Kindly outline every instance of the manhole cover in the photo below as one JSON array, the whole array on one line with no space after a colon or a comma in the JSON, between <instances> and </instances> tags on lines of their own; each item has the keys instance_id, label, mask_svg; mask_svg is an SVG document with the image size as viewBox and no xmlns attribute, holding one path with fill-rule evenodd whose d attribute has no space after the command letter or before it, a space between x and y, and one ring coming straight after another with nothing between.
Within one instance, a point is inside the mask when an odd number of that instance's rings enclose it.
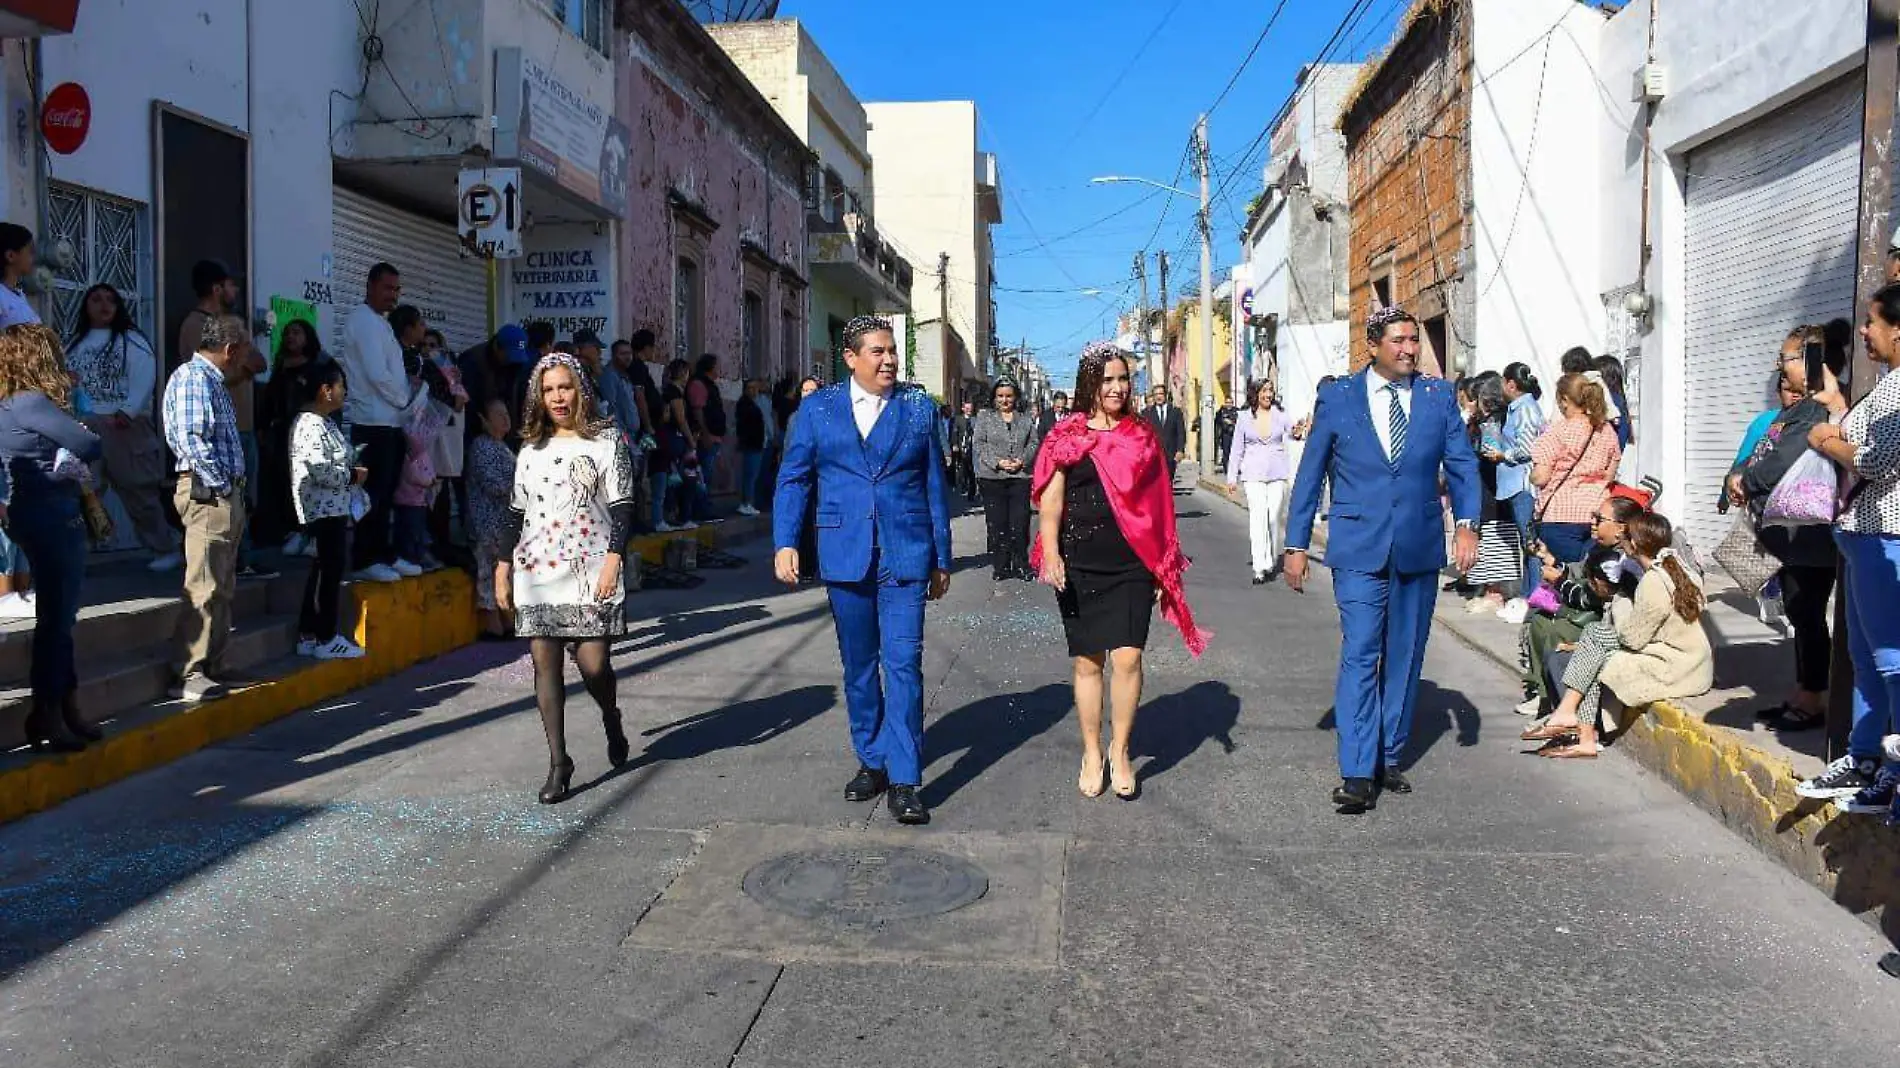
<instances>
[{"instance_id":1,"label":"manhole cover","mask_svg":"<svg viewBox=\"0 0 1900 1068\"><path fill-rule=\"evenodd\" d=\"M742 884L747 895L768 908L807 919L836 921L856 925L875 925L942 914L967 906L984 896L989 887L987 874L969 862L946 855L907 847L837 849L792 853L759 864L747 873Z\"/></svg>"}]
</instances>

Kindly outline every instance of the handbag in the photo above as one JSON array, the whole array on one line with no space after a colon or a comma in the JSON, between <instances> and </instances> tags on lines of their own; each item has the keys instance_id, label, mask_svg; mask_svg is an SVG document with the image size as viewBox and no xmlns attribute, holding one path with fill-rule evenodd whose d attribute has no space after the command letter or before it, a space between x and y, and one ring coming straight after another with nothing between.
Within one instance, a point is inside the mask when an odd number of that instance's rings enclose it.
<instances>
[{"instance_id":1,"label":"handbag","mask_svg":"<svg viewBox=\"0 0 1900 1068\"><path fill-rule=\"evenodd\" d=\"M1808 449L1792 463L1777 482L1763 504L1761 521L1764 526L1796 527L1834 524L1839 503L1839 472L1831 460L1817 450Z\"/></svg>"},{"instance_id":2,"label":"handbag","mask_svg":"<svg viewBox=\"0 0 1900 1068\"><path fill-rule=\"evenodd\" d=\"M1542 543L1541 530L1544 515L1554 501L1555 495L1576 471L1597 434L1610 424L1606 423L1595 428L1580 451L1578 456L1564 474L1550 487L1541 507L1536 510L1529 524L1527 532L1527 545L1537 545Z\"/></svg>"},{"instance_id":3,"label":"handbag","mask_svg":"<svg viewBox=\"0 0 1900 1068\"><path fill-rule=\"evenodd\" d=\"M1757 595L1780 570L1781 562L1764 547L1757 533L1752 519L1745 510L1737 516L1729 532L1715 549L1713 555L1717 563L1751 596Z\"/></svg>"}]
</instances>

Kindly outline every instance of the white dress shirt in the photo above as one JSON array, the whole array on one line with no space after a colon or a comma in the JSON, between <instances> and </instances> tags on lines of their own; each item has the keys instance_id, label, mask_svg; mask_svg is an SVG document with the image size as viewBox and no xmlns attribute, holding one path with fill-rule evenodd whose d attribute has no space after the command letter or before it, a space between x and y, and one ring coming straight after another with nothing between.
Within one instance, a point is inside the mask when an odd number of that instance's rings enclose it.
<instances>
[{"instance_id":1,"label":"white dress shirt","mask_svg":"<svg viewBox=\"0 0 1900 1068\"><path fill-rule=\"evenodd\" d=\"M346 316L343 343L338 358L347 373L349 388L346 394L344 416L350 425L401 427L413 399L404 365L402 348L385 317L364 303L358 305Z\"/></svg>"},{"instance_id":2,"label":"white dress shirt","mask_svg":"<svg viewBox=\"0 0 1900 1068\"><path fill-rule=\"evenodd\" d=\"M855 378L851 378L848 386L854 419L862 440L867 440L889 400L889 393L872 393L864 389Z\"/></svg>"},{"instance_id":3,"label":"white dress shirt","mask_svg":"<svg viewBox=\"0 0 1900 1068\"><path fill-rule=\"evenodd\" d=\"M1388 386L1397 385L1401 409L1405 415L1409 425L1412 407L1412 381L1409 377L1396 383L1385 378L1375 370L1368 369L1365 376L1371 420L1383 451L1389 462L1393 460L1390 420L1390 395L1387 391Z\"/></svg>"}]
</instances>

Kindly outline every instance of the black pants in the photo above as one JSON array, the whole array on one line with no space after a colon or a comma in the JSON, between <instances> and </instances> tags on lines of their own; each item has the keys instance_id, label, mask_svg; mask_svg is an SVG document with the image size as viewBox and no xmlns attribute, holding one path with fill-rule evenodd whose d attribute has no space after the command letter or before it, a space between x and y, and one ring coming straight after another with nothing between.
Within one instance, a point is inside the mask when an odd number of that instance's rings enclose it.
<instances>
[{"instance_id":1,"label":"black pants","mask_svg":"<svg viewBox=\"0 0 1900 1068\"><path fill-rule=\"evenodd\" d=\"M1831 653L1827 605L1835 584L1836 572L1832 567L1786 565L1779 572L1784 610L1793 630L1797 686L1807 693L1819 693L1828 689Z\"/></svg>"},{"instance_id":2,"label":"black pants","mask_svg":"<svg viewBox=\"0 0 1900 1068\"><path fill-rule=\"evenodd\" d=\"M993 573L999 576L1028 571L1029 527L1030 518L1029 499L1030 484L1028 479L980 479L979 483L984 504Z\"/></svg>"},{"instance_id":3,"label":"black pants","mask_svg":"<svg viewBox=\"0 0 1900 1068\"><path fill-rule=\"evenodd\" d=\"M316 553L305 587L299 614L299 632L301 636L314 638L319 642L327 642L336 636L338 628L340 588L347 564L349 525L348 518L337 516L316 520L304 525L304 534L315 541Z\"/></svg>"},{"instance_id":4,"label":"black pants","mask_svg":"<svg viewBox=\"0 0 1900 1068\"><path fill-rule=\"evenodd\" d=\"M976 499L977 489L972 460L967 452L960 452L955 455L952 461L952 474L955 487L960 494L968 499Z\"/></svg>"},{"instance_id":5,"label":"black pants","mask_svg":"<svg viewBox=\"0 0 1900 1068\"><path fill-rule=\"evenodd\" d=\"M396 558L393 536L393 497L399 485L406 456L406 445L402 429L394 427L354 426L351 432L353 443L362 446L359 464L369 471L364 487L370 502L369 510L357 526L353 546L354 568L361 569L377 564L392 564Z\"/></svg>"}]
</instances>

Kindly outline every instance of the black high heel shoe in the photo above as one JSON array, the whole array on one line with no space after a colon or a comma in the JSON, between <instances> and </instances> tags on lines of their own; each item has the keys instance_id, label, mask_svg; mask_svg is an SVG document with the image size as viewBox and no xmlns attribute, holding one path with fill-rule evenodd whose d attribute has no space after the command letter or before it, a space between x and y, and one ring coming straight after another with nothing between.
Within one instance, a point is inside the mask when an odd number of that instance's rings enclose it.
<instances>
[{"instance_id":1,"label":"black high heel shoe","mask_svg":"<svg viewBox=\"0 0 1900 1068\"><path fill-rule=\"evenodd\" d=\"M569 796L571 778L576 766L570 758L564 758L562 762L551 766L547 780L538 795L539 803L551 805L559 803Z\"/></svg>"},{"instance_id":2,"label":"black high heel shoe","mask_svg":"<svg viewBox=\"0 0 1900 1068\"><path fill-rule=\"evenodd\" d=\"M26 718L23 730L34 751L66 752L77 752L86 748L86 740L70 729L56 708L45 703L35 703Z\"/></svg>"},{"instance_id":3,"label":"black high heel shoe","mask_svg":"<svg viewBox=\"0 0 1900 1068\"><path fill-rule=\"evenodd\" d=\"M97 726L86 721L79 711L77 701L77 692L76 688L68 692L61 705L60 717L70 732L87 742L97 742L104 739L104 731Z\"/></svg>"},{"instance_id":4,"label":"black high heel shoe","mask_svg":"<svg viewBox=\"0 0 1900 1068\"><path fill-rule=\"evenodd\" d=\"M617 769L625 765L630 760L630 743L623 729L621 714L618 709L602 712L604 727L608 743L608 755L611 766Z\"/></svg>"}]
</instances>

